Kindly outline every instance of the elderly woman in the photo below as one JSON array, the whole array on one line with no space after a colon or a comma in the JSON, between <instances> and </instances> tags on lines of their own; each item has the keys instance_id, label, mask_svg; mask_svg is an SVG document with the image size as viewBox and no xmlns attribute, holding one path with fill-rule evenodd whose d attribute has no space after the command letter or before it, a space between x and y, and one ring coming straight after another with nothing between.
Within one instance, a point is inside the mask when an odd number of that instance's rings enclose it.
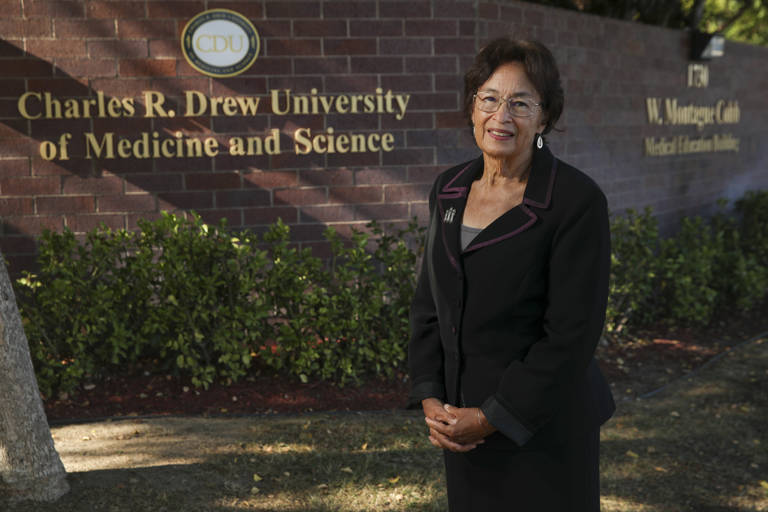
<instances>
[{"instance_id":1,"label":"elderly woman","mask_svg":"<svg viewBox=\"0 0 768 512\"><path fill-rule=\"evenodd\" d=\"M482 156L441 173L435 182L429 200L431 218L426 251L411 311L412 335L408 350L413 402L422 404L431 444L443 449L450 511L599 511L598 429L615 411L611 392L593 357L603 326L607 295L610 246L606 197L590 177L553 156L542 137L553 128L563 110L563 93L556 64L550 51L538 42L501 38L483 47L465 78L465 110Z\"/></svg>"}]
</instances>

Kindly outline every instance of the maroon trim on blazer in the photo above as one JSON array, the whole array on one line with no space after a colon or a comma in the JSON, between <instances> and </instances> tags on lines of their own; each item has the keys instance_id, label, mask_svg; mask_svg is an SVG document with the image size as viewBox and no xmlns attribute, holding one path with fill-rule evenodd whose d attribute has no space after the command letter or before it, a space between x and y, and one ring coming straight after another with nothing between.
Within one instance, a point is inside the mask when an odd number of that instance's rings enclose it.
<instances>
[{"instance_id":1,"label":"maroon trim on blazer","mask_svg":"<svg viewBox=\"0 0 768 512\"><path fill-rule=\"evenodd\" d=\"M466 166L449 181L442 189L442 193L438 195L438 199L453 199L457 198L462 197L466 195L467 187L450 187L466 170L470 168L475 161L472 161Z\"/></svg>"},{"instance_id":2,"label":"maroon trim on blazer","mask_svg":"<svg viewBox=\"0 0 768 512\"><path fill-rule=\"evenodd\" d=\"M511 232L496 238L475 245L471 245L462 252L465 253L494 244L498 242L516 235L532 226L538 218L532 211L521 204L520 207L530 218L523 226Z\"/></svg>"},{"instance_id":3,"label":"maroon trim on blazer","mask_svg":"<svg viewBox=\"0 0 768 512\"><path fill-rule=\"evenodd\" d=\"M522 203L541 208L547 208L551 200L557 166L557 159L553 157L552 169L551 167L549 182L544 202L539 202L525 196Z\"/></svg>"}]
</instances>

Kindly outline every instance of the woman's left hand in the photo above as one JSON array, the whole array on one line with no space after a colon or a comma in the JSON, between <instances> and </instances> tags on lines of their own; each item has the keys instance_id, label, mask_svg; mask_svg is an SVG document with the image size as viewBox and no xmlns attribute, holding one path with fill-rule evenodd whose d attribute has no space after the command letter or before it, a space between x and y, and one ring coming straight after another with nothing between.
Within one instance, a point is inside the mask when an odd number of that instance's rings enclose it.
<instances>
[{"instance_id":1,"label":"woman's left hand","mask_svg":"<svg viewBox=\"0 0 768 512\"><path fill-rule=\"evenodd\" d=\"M481 409L477 408L460 408L445 404L444 407L447 412L455 416L446 423L436 421L430 418L425 419L431 431L434 431L455 443L462 445L471 445L479 443L487 436L497 430L487 420Z\"/></svg>"}]
</instances>

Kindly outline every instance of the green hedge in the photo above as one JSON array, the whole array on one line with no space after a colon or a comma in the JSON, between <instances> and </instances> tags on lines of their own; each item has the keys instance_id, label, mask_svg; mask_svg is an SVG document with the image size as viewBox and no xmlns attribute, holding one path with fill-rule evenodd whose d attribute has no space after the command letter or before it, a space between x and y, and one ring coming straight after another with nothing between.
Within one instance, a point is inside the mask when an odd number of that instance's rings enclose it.
<instances>
[{"instance_id":1,"label":"green hedge","mask_svg":"<svg viewBox=\"0 0 768 512\"><path fill-rule=\"evenodd\" d=\"M374 223L344 241L331 227L324 232L333 256L325 261L291 243L289 228L279 221L259 239L251 231L233 232L223 223L210 227L194 214L187 218L165 213L159 220L139 222L140 231L97 229L80 241L69 231L42 234L37 273L25 273L15 286L40 386L45 395L75 389L82 381L116 373L129 375L145 370L189 376L196 386L206 387L216 380L235 381L255 370L268 369L293 375L302 380L327 379L342 384L372 375L390 375L404 367L408 336L408 310L415 284L416 266L424 231L414 223L390 234ZM718 312L739 313L761 305L768 289L768 191L750 193L736 203L733 213L723 210L709 220L685 218L677 236L662 240L650 209L612 218L612 264L605 336L618 340L640 326L659 321L687 325L704 325Z\"/></svg>"}]
</instances>

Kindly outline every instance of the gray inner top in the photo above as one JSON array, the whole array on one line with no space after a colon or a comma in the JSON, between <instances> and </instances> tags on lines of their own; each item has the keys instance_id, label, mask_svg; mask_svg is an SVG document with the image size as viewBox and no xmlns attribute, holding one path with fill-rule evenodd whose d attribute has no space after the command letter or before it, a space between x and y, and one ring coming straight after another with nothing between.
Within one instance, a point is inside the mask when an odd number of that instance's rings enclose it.
<instances>
[{"instance_id":1,"label":"gray inner top","mask_svg":"<svg viewBox=\"0 0 768 512\"><path fill-rule=\"evenodd\" d=\"M482 231L482 228L476 228L468 226L462 224L460 229L461 237L461 244L462 250L465 250L466 248L477 235L479 233Z\"/></svg>"}]
</instances>

